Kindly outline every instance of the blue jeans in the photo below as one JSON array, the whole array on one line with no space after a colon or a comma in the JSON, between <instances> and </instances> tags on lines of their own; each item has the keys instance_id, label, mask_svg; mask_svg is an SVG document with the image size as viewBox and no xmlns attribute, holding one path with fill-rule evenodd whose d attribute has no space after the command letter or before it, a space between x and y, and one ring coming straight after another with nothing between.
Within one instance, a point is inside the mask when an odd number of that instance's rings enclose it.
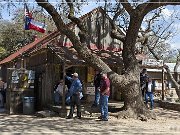
<instances>
[{"instance_id":1,"label":"blue jeans","mask_svg":"<svg viewBox=\"0 0 180 135\"><path fill-rule=\"evenodd\" d=\"M146 92L145 95L145 100L147 105L148 101L148 97L149 98L151 105L151 109L153 109L154 103L153 92Z\"/></svg>"},{"instance_id":2,"label":"blue jeans","mask_svg":"<svg viewBox=\"0 0 180 135\"><path fill-rule=\"evenodd\" d=\"M100 96L100 92L99 87L97 88L95 88L95 98L94 105L99 105Z\"/></svg>"},{"instance_id":3,"label":"blue jeans","mask_svg":"<svg viewBox=\"0 0 180 135\"><path fill-rule=\"evenodd\" d=\"M62 103L62 98L60 94L57 92L55 92L54 95L54 101L55 105L60 105L61 101Z\"/></svg>"},{"instance_id":4,"label":"blue jeans","mask_svg":"<svg viewBox=\"0 0 180 135\"><path fill-rule=\"evenodd\" d=\"M109 96L105 95L100 95L100 107L101 117L105 119L108 119L108 100Z\"/></svg>"},{"instance_id":5,"label":"blue jeans","mask_svg":"<svg viewBox=\"0 0 180 135\"><path fill-rule=\"evenodd\" d=\"M98 87L96 88L95 89L95 94L94 105L97 105L95 106L99 105L100 93L99 87Z\"/></svg>"}]
</instances>

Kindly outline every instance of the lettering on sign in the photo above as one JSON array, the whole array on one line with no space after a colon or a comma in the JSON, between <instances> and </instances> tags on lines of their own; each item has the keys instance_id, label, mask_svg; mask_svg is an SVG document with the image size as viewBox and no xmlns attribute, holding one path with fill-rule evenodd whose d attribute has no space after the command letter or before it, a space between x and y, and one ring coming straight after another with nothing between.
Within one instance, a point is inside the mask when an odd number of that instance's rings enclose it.
<instances>
[{"instance_id":1,"label":"lettering on sign","mask_svg":"<svg viewBox=\"0 0 180 135\"><path fill-rule=\"evenodd\" d=\"M87 94L91 95L95 95L95 87L87 87Z\"/></svg>"},{"instance_id":2,"label":"lettering on sign","mask_svg":"<svg viewBox=\"0 0 180 135\"><path fill-rule=\"evenodd\" d=\"M147 59L145 59L142 61L142 65L153 66L163 66L163 60Z\"/></svg>"}]
</instances>

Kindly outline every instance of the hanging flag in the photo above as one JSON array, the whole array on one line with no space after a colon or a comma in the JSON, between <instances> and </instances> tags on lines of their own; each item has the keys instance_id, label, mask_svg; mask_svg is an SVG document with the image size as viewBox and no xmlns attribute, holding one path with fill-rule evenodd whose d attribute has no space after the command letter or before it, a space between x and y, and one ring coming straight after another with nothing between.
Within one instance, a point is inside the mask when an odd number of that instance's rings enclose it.
<instances>
[{"instance_id":1,"label":"hanging flag","mask_svg":"<svg viewBox=\"0 0 180 135\"><path fill-rule=\"evenodd\" d=\"M25 12L24 10L25 18L25 30L29 30L29 24L32 18L32 14L30 13L26 3L25 4L25 10L24 8Z\"/></svg>"},{"instance_id":2,"label":"hanging flag","mask_svg":"<svg viewBox=\"0 0 180 135\"><path fill-rule=\"evenodd\" d=\"M28 8L26 4L25 5L25 30L31 30L29 29L35 30L39 32L44 33L46 29L46 28L48 26L43 23L38 22L34 20L31 13L30 13Z\"/></svg>"},{"instance_id":3,"label":"hanging flag","mask_svg":"<svg viewBox=\"0 0 180 135\"><path fill-rule=\"evenodd\" d=\"M32 13L30 13L26 3L25 4L25 17L33 18L32 17Z\"/></svg>"},{"instance_id":4,"label":"hanging flag","mask_svg":"<svg viewBox=\"0 0 180 135\"><path fill-rule=\"evenodd\" d=\"M45 23L38 22L32 19L31 18L29 25L29 29L35 30L39 32L44 33L46 30L47 25L43 24Z\"/></svg>"}]
</instances>

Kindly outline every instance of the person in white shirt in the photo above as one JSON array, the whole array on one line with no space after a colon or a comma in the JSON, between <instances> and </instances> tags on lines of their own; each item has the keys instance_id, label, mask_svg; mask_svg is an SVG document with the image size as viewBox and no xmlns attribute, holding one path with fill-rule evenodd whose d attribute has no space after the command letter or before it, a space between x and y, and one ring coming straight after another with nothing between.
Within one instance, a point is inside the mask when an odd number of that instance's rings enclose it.
<instances>
[{"instance_id":1,"label":"person in white shirt","mask_svg":"<svg viewBox=\"0 0 180 135\"><path fill-rule=\"evenodd\" d=\"M148 82L146 87L145 98L146 103L147 105L149 100L151 104L150 106L152 110L154 107L154 102L153 93L152 89L153 91L152 86L153 88L152 79L150 78L148 78Z\"/></svg>"},{"instance_id":2,"label":"person in white shirt","mask_svg":"<svg viewBox=\"0 0 180 135\"><path fill-rule=\"evenodd\" d=\"M63 94L63 86L64 88L63 80L60 80L56 86L55 85L54 95L54 99L55 105L59 105L61 103ZM65 86L65 91L67 91L67 86Z\"/></svg>"}]
</instances>

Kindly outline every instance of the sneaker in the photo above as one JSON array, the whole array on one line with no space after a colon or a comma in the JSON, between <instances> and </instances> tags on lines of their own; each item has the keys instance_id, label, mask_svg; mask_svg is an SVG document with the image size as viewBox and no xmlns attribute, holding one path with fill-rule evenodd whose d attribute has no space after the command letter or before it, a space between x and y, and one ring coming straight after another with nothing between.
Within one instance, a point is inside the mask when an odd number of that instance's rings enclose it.
<instances>
[{"instance_id":1,"label":"sneaker","mask_svg":"<svg viewBox=\"0 0 180 135\"><path fill-rule=\"evenodd\" d=\"M108 121L108 119L107 118L103 118L103 119L100 120L102 121Z\"/></svg>"},{"instance_id":2,"label":"sneaker","mask_svg":"<svg viewBox=\"0 0 180 135\"><path fill-rule=\"evenodd\" d=\"M98 119L103 119L103 117L101 116L99 116Z\"/></svg>"},{"instance_id":3,"label":"sneaker","mask_svg":"<svg viewBox=\"0 0 180 135\"><path fill-rule=\"evenodd\" d=\"M77 116L77 119L81 119L81 116Z\"/></svg>"},{"instance_id":4,"label":"sneaker","mask_svg":"<svg viewBox=\"0 0 180 135\"><path fill-rule=\"evenodd\" d=\"M67 115L66 119L72 119L74 117L68 116Z\"/></svg>"}]
</instances>

